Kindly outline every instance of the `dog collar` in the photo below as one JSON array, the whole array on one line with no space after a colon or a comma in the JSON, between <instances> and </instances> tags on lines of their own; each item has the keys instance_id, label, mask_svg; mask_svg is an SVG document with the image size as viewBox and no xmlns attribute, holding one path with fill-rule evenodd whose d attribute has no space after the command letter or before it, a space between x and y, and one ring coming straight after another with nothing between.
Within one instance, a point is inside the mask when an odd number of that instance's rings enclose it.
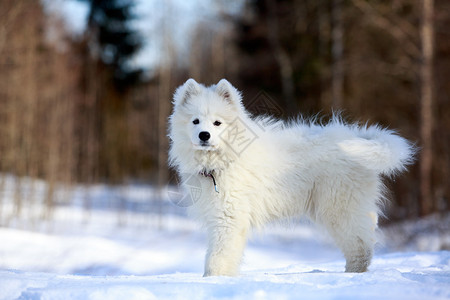
<instances>
[{"instance_id":1,"label":"dog collar","mask_svg":"<svg viewBox=\"0 0 450 300\"><path fill-rule=\"evenodd\" d=\"M205 177L210 177L212 179L215 191L218 193L219 193L215 178L214 177L212 173L214 172L212 171L206 172L208 171L204 170L199 173L199 174Z\"/></svg>"}]
</instances>

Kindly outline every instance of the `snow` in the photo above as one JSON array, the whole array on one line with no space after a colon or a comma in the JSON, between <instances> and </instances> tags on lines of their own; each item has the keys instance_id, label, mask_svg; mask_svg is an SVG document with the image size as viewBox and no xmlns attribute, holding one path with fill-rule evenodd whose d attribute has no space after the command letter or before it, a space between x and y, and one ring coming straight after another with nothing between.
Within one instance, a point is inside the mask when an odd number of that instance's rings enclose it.
<instances>
[{"instance_id":1,"label":"snow","mask_svg":"<svg viewBox=\"0 0 450 300\"><path fill-rule=\"evenodd\" d=\"M450 299L449 275L450 252L434 253L386 254L376 258L369 273L342 273L342 262L300 264L278 269L246 271L238 278L220 277L202 278L199 273L182 272L163 275L138 276L134 275L106 276L89 276L63 275L5 270L0 272L0 288L3 292L4 299L174 299L294 299L300 298L313 299Z\"/></svg>"},{"instance_id":2,"label":"snow","mask_svg":"<svg viewBox=\"0 0 450 300\"><path fill-rule=\"evenodd\" d=\"M173 206L167 199L159 205L150 205L156 191L151 187L136 185L121 187L93 186L87 191L81 187L72 188L69 194L59 191L59 201L53 211L51 220L42 220L36 217L42 213L38 208L43 200L39 195L45 195L45 183L34 182L35 196L34 205L24 206L21 216L9 219L0 229L0 299L300 299L450 299L450 251L446 251L449 217L433 218L419 222L386 229L385 245L378 247L372 264L368 272L360 274L344 272L345 260L327 236L306 221L289 226L273 225L261 232L254 233L246 250L241 275L237 277L202 277L203 262L206 242L204 233L197 223L184 215L184 210ZM1 193L2 209L0 214L2 221L12 210L13 189L9 188L15 179L8 177ZM418 244L410 237L401 247L402 235L423 229L426 234L419 235ZM82 194L91 196L89 212L83 207ZM21 185L23 195L27 195L29 182L23 181ZM437 235L432 224L448 228ZM435 240L445 237L440 249ZM63 200L63 195L71 195L71 201ZM162 217L155 213L161 210L165 212ZM425 247L427 234L430 247Z\"/></svg>"}]
</instances>

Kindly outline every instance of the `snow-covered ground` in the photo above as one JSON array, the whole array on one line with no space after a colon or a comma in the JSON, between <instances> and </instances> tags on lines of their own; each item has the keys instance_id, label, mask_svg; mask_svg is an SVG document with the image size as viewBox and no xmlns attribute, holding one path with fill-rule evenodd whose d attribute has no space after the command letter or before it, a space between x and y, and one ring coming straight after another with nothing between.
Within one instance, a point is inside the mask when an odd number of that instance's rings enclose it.
<instances>
[{"instance_id":1,"label":"snow-covered ground","mask_svg":"<svg viewBox=\"0 0 450 300\"><path fill-rule=\"evenodd\" d=\"M306 221L289 226L275 225L253 235L246 250L241 275L235 278L221 277L202 278L205 237L198 225L183 214L183 209L174 206L168 201L158 206L145 205L155 192L151 187L139 186L120 188L97 186L90 190L90 210L86 211L81 200L85 192L82 188L73 189L70 194L73 199L62 206L63 201L53 209L51 222L39 220L33 212L39 212L39 197L30 205L24 205L21 217L11 218L0 230L0 299L300 299L450 299L450 251L440 250L447 249L448 229L436 234L433 224L436 219L386 229L385 246L379 246L369 272L361 274L343 273L345 260L328 237ZM2 218L14 208L8 206L13 192L4 188L2 194ZM400 241L409 232L424 229L424 235L415 244L410 237L402 249ZM45 184L39 182L34 185L35 193L45 195ZM445 224L449 224L447 217L436 221ZM161 210L166 214L162 217L155 213ZM116 212L118 207L123 208L121 213ZM445 242L435 243L436 238Z\"/></svg>"},{"instance_id":2,"label":"snow-covered ground","mask_svg":"<svg viewBox=\"0 0 450 300\"><path fill-rule=\"evenodd\" d=\"M362 274L343 273L341 261L322 263L301 263L282 268L246 270L240 277L234 278L218 277L202 278L198 272L181 272L161 275L141 276L132 275L102 276L57 275L49 273L37 273L6 270L0 273L0 288L5 299L173 299L415 299L419 300L430 299L446 299L450 298L449 281L449 253L425 253L393 254L376 257L370 272Z\"/></svg>"}]
</instances>

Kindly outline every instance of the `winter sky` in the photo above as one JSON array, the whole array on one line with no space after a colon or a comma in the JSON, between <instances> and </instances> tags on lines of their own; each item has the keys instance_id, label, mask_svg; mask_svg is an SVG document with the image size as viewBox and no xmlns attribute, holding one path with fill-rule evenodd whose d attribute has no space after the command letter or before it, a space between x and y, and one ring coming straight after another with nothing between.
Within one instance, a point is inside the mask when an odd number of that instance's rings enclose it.
<instances>
[{"instance_id":1,"label":"winter sky","mask_svg":"<svg viewBox=\"0 0 450 300\"><path fill-rule=\"evenodd\" d=\"M170 35L174 42L178 55L187 55L190 42L190 38L196 24L200 21L205 21L209 23L216 23L216 17L219 11L225 11L228 13L235 14L242 10L243 0L224 1L220 0L213 1L207 0L193 0L189 1L179 0L136 0L135 12L139 19L133 24L140 32L144 39L144 46L140 53L136 56L136 64L148 69L158 65L162 61L163 57L162 45L164 36ZM85 2L78 0L41 0L44 4L46 11L62 17L69 31L75 36L80 35L85 28L88 10L88 6Z\"/></svg>"}]
</instances>

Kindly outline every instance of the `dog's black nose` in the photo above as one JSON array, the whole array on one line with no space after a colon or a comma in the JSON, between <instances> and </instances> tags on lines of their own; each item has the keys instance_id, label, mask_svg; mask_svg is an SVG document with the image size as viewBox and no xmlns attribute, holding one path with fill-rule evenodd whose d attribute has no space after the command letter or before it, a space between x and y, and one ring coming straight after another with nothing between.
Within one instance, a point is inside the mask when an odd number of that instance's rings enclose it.
<instances>
[{"instance_id":1,"label":"dog's black nose","mask_svg":"<svg viewBox=\"0 0 450 300\"><path fill-rule=\"evenodd\" d=\"M203 131L199 133L199 136L200 140L205 142L209 140L210 138L210 133L205 131Z\"/></svg>"}]
</instances>

